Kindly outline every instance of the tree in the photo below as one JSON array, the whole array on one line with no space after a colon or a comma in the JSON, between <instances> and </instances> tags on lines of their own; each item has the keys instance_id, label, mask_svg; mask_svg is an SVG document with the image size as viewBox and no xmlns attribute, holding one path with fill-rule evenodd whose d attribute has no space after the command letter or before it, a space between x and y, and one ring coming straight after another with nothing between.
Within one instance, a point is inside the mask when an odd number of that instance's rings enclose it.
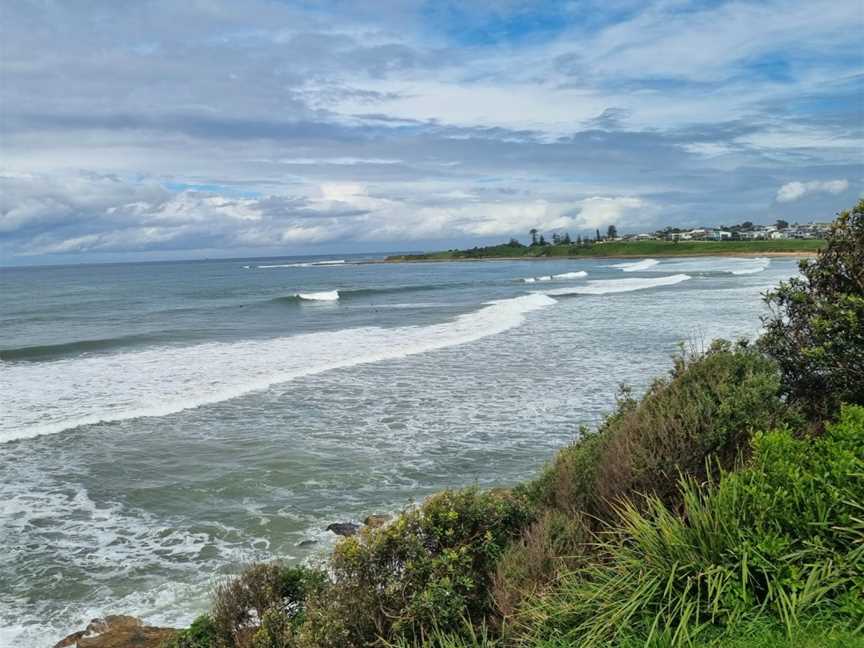
<instances>
[{"instance_id":1,"label":"tree","mask_svg":"<svg viewBox=\"0 0 864 648\"><path fill-rule=\"evenodd\" d=\"M548 243L545 239L543 235L541 234L539 238L538 246L544 246L548 245Z\"/></svg>"},{"instance_id":2,"label":"tree","mask_svg":"<svg viewBox=\"0 0 864 648\"><path fill-rule=\"evenodd\" d=\"M508 245L510 247L524 247L518 240L514 238L510 238Z\"/></svg>"},{"instance_id":3,"label":"tree","mask_svg":"<svg viewBox=\"0 0 864 648\"><path fill-rule=\"evenodd\" d=\"M777 289L766 294L765 299L772 312L762 320L766 331L759 341L760 347L777 361L782 374L782 386L789 399L801 405L804 411L815 418L832 416L842 402L864 404L864 198L852 210L842 212L832 225L826 238L827 242L815 261L805 260L799 264L801 275L779 285Z\"/></svg>"},{"instance_id":4,"label":"tree","mask_svg":"<svg viewBox=\"0 0 864 648\"><path fill-rule=\"evenodd\" d=\"M775 225L778 230L782 230L788 228L790 224L786 221L781 219L778 219L775 224Z\"/></svg>"},{"instance_id":5,"label":"tree","mask_svg":"<svg viewBox=\"0 0 864 648\"><path fill-rule=\"evenodd\" d=\"M601 239L599 229L596 229L595 232L595 241L598 241L598 243Z\"/></svg>"},{"instance_id":6,"label":"tree","mask_svg":"<svg viewBox=\"0 0 864 648\"><path fill-rule=\"evenodd\" d=\"M577 246L582 246L583 242L582 237L581 235L577 235L577 240L576 242Z\"/></svg>"},{"instance_id":7,"label":"tree","mask_svg":"<svg viewBox=\"0 0 864 648\"><path fill-rule=\"evenodd\" d=\"M553 233L552 238L553 244L558 246L561 242L561 238L559 234L557 233Z\"/></svg>"},{"instance_id":8,"label":"tree","mask_svg":"<svg viewBox=\"0 0 864 648\"><path fill-rule=\"evenodd\" d=\"M562 243L566 245L571 245L572 241L570 236L568 232L565 232L565 233L562 239Z\"/></svg>"},{"instance_id":9,"label":"tree","mask_svg":"<svg viewBox=\"0 0 864 648\"><path fill-rule=\"evenodd\" d=\"M534 246L538 245L537 234L538 232L536 228L532 228L532 229L528 231L531 236L532 241L531 245Z\"/></svg>"},{"instance_id":10,"label":"tree","mask_svg":"<svg viewBox=\"0 0 864 648\"><path fill-rule=\"evenodd\" d=\"M617 229L615 225L609 225L607 231L607 237L611 240L613 240L617 238Z\"/></svg>"}]
</instances>

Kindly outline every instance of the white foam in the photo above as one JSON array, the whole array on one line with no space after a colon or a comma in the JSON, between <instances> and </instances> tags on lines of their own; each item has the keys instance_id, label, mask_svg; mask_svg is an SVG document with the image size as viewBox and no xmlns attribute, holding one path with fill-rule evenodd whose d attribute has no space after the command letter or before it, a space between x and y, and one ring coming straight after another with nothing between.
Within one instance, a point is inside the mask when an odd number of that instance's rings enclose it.
<instances>
[{"instance_id":1,"label":"white foam","mask_svg":"<svg viewBox=\"0 0 864 648\"><path fill-rule=\"evenodd\" d=\"M545 291L544 294L553 296L574 295L599 295L630 292L638 290L643 290L657 287L674 285L690 279L690 275L682 274L653 278L639 278L590 281L581 286L556 289Z\"/></svg>"},{"instance_id":2,"label":"white foam","mask_svg":"<svg viewBox=\"0 0 864 648\"><path fill-rule=\"evenodd\" d=\"M614 264L609 267L617 268L625 272L634 272L647 270L659 264L659 261L655 259L645 259L640 261Z\"/></svg>"},{"instance_id":3,"label":"white foam","mask_svg":"<svg viewBox=\"0 0 864 648\"><path fill-rule=\"evenodd\" d=\"M523 278L523 282L528 283L535 283L536 281L537 280L533 277Z\"/></svg>"},{"instance_id":4,"label":"white foam","mask_svg":"<svg viewBox=\"0 0 864 648\"><path fill-rule=\"evenodd\" d=\"M296 293L297 297L303 300L318 301L337 301L339 298L339 294L338 290L333 290L331 291L326 291L303 293Z\"/></svg>"},{"instance_id":5,"label":"white foam","mask_svg":"<svg viewBox=\"0 0 864 648\"><path fill-rule=\"evenodd\" d=\"M763 271L767 269L771 262L769 258L761 257L750 259L735 259L749 264L746 267L730 271L732 275L740 275L755 274Z\"/></svg>"},{"instance_id":6,"label":"white foam","mask_svg":"<svg viewBox=\"0 0 864 648\"><path fill-rule=\"evenodd\" d=\"M768 258L764 257L745 258L739 257L699 257L677 260L665 260L660 269L689 273L726 273L734 275L746 275L759 273L767 269L772 261Z\"/></svg>"},{"instance_id":7,"label":"white foam","mask_svg":"<svg viewBox=\"0 0 864 648\"><path fill-rule=\"evenodd\" d=\"M3 415L0 419L0 442L53 433L83 425L147 416L162 416L235 397L304 376L345 367L403 357L471 342L523 324L526 314L555 303L554 299L540 293L493 302L447 322L426 326L408 326L390 329L369 327L312 333L266 340L251 340L227 343L209 343L177 348L156 348L99 356L86 356L39 363L3 363L0 367L0 391L3 395Z\"/></svg>"},{"instance_id":8,"label":"white foam","mask_svg":"<svg viewBox=\"0 0 864 648\"><path fill-rule=\"evenodd\" d=\"M572 279L583 278L587 276L587 271L575 271L574 272L570 272L553 275L553 278L563 280Z\"/></svg>"},{"instance_id":9,"label":"white foam","mask_svg":"<svg viewBox=\"0 0 864 648\"><path fill-rule=\"evenodd\" d=\"M284 268L302 268L327 266L342 265L346 263L346 261L341 259L339 260L326 260L310 262L304 262L285 264L258 265L257 268L261 269Z\"/></svg>"}]
</instances>

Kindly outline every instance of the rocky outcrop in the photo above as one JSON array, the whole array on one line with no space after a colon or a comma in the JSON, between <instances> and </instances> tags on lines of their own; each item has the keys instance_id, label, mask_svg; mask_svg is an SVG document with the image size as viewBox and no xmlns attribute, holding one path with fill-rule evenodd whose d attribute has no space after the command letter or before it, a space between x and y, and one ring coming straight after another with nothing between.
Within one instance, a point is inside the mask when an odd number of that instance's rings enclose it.
<instances>
[{"instance_id":1,"label":"rocky outcrop","mask_svg":"<svg viewBox=\"0 0 864 648\"><path fill-rule=\"evenodd\" d=\"M368 516L364 520L364 525L371 528L377 528L382 526L386 524L391 518L391 516L386 514L377 514Z\"/></svg>"},{"instance_id":2,"label":"rocky outcrop","mask_svg":"<svg viewBox=\"0 0 864 648\"><path fill-rule=\"evenodd\" d=\"M346 537L355 535L358 531L360 527L359 525L351 522L341 522L339 523L334 523L327 526L327 530L332 532L337 535L345 536Z\"/></svg>"},{"instance_id":3,"label":"rocky outcrop","mask_svg":"<svg viewBox=\"0 0 864 648\"><path fill-rule=\"evenodd\" d=\"M71 634L56 644L53 648L158 648L178 631L174 629L148 626L136 617L121 615L111 615L101 618L92 620L84 630Z\"/></svg>"}]
</instances>

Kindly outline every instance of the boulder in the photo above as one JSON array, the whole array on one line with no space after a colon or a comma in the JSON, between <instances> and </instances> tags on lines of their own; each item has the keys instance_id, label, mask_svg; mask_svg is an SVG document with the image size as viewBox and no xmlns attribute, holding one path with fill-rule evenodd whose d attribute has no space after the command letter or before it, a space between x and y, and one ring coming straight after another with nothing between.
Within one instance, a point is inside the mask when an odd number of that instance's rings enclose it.
<instances>
[{"instance_id":1,"label":"boulder","mask_svg":"<svg viewBox=\"0 0 864 648\"><path fill-rule=\"evenodd\" d=\"M387 514L376 514L368 516L364 520L364 525L365 525L371 528L377 528L382 526L388 522L391 518L391 516Z\"/></svg>"},{"instance_id":2,"label":"boulder","mask_svg":"<svg viewBox=\"0 0 864 648\"><path fill-rule=\"evenodd\" d=\"M327 530L332 532L337 535L345 536L346 537L355 535L358 531L360 527L357 524L349 522L341 522L339 523L334 523L327 526Z\"/></svg>"},{"instance_id":3,"label":"boulder","mask_svg":"<svg viewBox=\"0 0 864 648\"><path fill-rule=\"evenodd\" d=\"M110 615L105 617L92 620L85 629L71 634L56 644L53 648L158 648L176 633L177 629L147 626L139 619L131 616L119 615Z\"/></svg>"}]
</instances>

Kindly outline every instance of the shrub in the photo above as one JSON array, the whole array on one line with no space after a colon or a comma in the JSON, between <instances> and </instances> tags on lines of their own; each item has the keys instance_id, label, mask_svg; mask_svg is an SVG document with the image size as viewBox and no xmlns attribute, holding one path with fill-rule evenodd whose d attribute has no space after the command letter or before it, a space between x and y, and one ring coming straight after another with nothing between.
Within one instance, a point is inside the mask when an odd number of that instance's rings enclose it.
<instances>
[{"instance_id":1,"label":"shrub","mask_svg":"<svg viewBox=\"0 0 864 648\"><path fill-rule=\"evenodd\" d=\"M539 480L526 488L529 495L543 505L571 513L579 512L605 520L611 519L615 501L636 494L652 493L671 505L678 496L679 473L704 478L706 458L711 457L725 467L731 467L754 431L798 421L779 396L780 379L774 363L743 342L736 345L716 340L705 354L696 356L679 355L670 378L656 381L638 403L625 393L616 412L605 421L597 433L584 435L577 443L561 451L550 468Z\"/></svg>"},{"instance_id":2,"label":"shrub","mask_svg":"<svg viewBox=\"0 0 864 648\"><path fill-rule=\"evenodd\" d=\"M387 527L365 530L358 536L347 538L337 545L331 561L333 584L310 605L307 623L303 629L303 639L311 646L362 646L379 639L394 640L398 637L421 640L435 632L459 632L466 621L480 621L490 610L489 583L495 564L508 542L515 538L532 520L525 500L507 492L467 490L439 492L418 508L406 511Z\"/></svg>"},{"instance_id":3,"label":"shrub","mask_svg":"<svg viewBox=\"0 0 864 648\"><path fill-rule=\"evenodd\" d=\"M766 331L759 345L778 362L783 375L783 389L791 398L803 405L811 416L818 418L830 416L842 402L864 404L864 199L851 210L841 213L832 226L825 247L814 261L801 261L801 277L791 279L766 295L766 300L773 312L763 321Z\"/></svg>"},{"instance_id":4,"label":"shrub","mask_svg":"<svg viewBox=\"0 0 864 648\"><path fill-rule=\"evenodd\" d=\"M547 508L519 539L508 546L497 565L492 584L492 595L497 611L505 620L515 614L524 600L529 600L538 595L546 585L556 579L559 574L576 566L584 554L584 548L592 539L590 525L579 515L574 516Z\"/></svg>"},{"instance_id":5,"label":"shrub","mask_svg":"<svg viewBox=\"0 0 864 648\"><path fill-rule=\"evenodd\" d=\"M180 631L173 637L164 644L164 648L211 648L216 645L216 630L210 615L201 615L194 620L189 628Z\"/></svg>"},{"instance_id":6,"label":"shrub","mask_svg":"<svg viewBox=\"0 0 864 648\"><path fill-rule=\"evenodd\" d=\"M622 636L634 636L651 645L685 645L710 627L733 629L755 615L770 614L792 634L805 615L827 612L844 614L852 624L861 624L864 614L860 593L864 587L864 523L860 517L864 491L864 407L845 407L839 422L828 426L825 437L796 439L785 429L755 436L752 463L740 472L723 474L716 486L701 486L692 479L682 480L683 514L679 516L655 496L649 496L641 509L626 501L617 507L618 523L598 545L599 559L568 576L557 590L529 610L530 631L539 638L569 642L576 646L600 646L619 641Z\"/></svg>"},{"instance_id":7,"label":"shrub","mask_svg":"<svg viewBox=\"0 0 864 648\"><path fill-rule=\"evenodd\" d=\"M322 572L302 567L288 567L275 563L251 565L238 576L218 585L215 591L211 617L216 646L237 647L253 646L253 637L258 645L277 648L288 645L285 632L277 632L278 628L292 628L301 623L304 617L307 596L322 587L326 577ZM263 620L265 622L261 637L255 637ZM275 643L279 639L283 644Z\"/></svg>"}]
</instances>

